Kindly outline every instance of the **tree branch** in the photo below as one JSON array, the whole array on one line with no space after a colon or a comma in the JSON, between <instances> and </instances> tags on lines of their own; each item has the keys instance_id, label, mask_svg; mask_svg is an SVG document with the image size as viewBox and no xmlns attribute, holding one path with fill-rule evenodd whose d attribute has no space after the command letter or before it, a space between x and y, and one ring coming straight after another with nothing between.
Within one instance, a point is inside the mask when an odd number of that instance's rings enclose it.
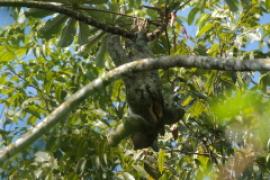
<instances>
[{"instance_id":1,"label":"tree branch","mask_svg":"<svg viewBox=\"0 0 270 180\"><path fill-rule=\"evenodd\" d=\"M187 155L194 155L203 156L210 157L211 154L209 153L205 153L193 152L189 152L180 150L176 150L172 149L174 150L167 150L166 153L170 153L174 152Z\"/></svg>"},{"instance_id":2,"label":"tree branch","mask_svg":"<svg viewBox=\"0 0 270 180\"><path fill-rule=\"evenodd\" d=\"M35 1L29 0L31 1L19 0L0 0L0 6L7 7L21 7L34 8L43 9L45 10L57 12L65 15L95 27L109 33L116 34L130 39L134 39L135 38L135 34L129 31L113 26L105 24L96 20L89 16L85 15L79 11L77 9L77 11L67 7L64 7L63 4L54 2L49 2Z\"/></svg>"},{"instance_id":3,"label":"tree branch","mask_svg":"<svg viewBox=\"0 0 270 180\"><path fill-rule=\"evenodd\" d=\"M99 9L88 7L78 6L80 7L76 7L76 9L78 9L88 11L94 11L103 13L112 14L117 16L121 16L134 19L138 19L145 20L146 18L141 17L137 16L133 16L121 13L119 13L111 11L100 9ZM155 22L149 19L146 20L151 24L155 25L156 26L161 26L161 24L157 22Z\"/></svg>"},{"instance_id":4,"label":"tree branch","mask_svg":"<svg viewBox=\"0 0 270 180\"><path fill-rule=\"evenodd\" d=\"M270 58L265 59L249 60L223 59L214 58L202 56L165 56L158 58L147 58L142 60L134 61L130 63L124 64L106 73L100 77L91 82L79 90L71 96L63 103L57 108L41 122L31 129L21 137L14 142L7 146L0 149L0 162L4 163L3 162L17 153L21 151L26 147L36 140L45 133L49 131L53 126L66 116L74 109L85 99L94 91L101 87L106 85L114 80L119 79L123 75L130 73L134 73L144 71L152 70L161 68L164 69L172 67L186 67L188 68L195 67L203 69L212 69L228 71L270 71Z\"/></svg>"}]
</instances>

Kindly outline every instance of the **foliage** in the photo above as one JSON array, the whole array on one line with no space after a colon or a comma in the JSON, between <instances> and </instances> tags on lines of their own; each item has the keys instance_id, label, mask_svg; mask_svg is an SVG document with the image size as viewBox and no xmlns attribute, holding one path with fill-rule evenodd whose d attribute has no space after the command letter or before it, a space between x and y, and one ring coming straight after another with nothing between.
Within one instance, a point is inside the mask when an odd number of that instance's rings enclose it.
<instances>
[{"instance_id":1,"label":"foliage","mask_svg":"<svg viewBox=\"0 0 270 180\"><path fill-rule=\"evenodd\" d=\"M158 139L159 153L150 148L142 150L133 150L130 140L125 140L116 147L110 147L107 143L107 133L115 128L127 111L127 105L125 101L125 92L122 81L118 81L95 93L59 124L23 152L12 158L0 167L1 178L20 179L166 179L196 179L213 178L268 179L270 175L269 162L270 153L269 124L269 97L268 84L270 79L269 72L224 72L213 70L176 68L158 72L161 76L165 95L173 91L174 97L166 97L187 110L185 117L174 125L166 127L166 134ZM10 10L16 22L0 31L0 103L3 107L1 116L2 126L0 130L1 146L5 146L26 132L28 128L36 124L81 87L114 66L107 52L106 40L109 34L66 16L46 10L19 8ZM235 57L239 59L265 57L269 56L269 24L260 24L260 18L269 12L270 0L237 1L231 0L220 1L214 0L190 1L186 6L182 7L185 2L179 4L172 0L127 0L82 0L78 1L62 0L54 0L84 13L100 22L132 31L134 18L130 16L150 19L148 31L152 31L160 20L160 12L141 6L146 5L162 8L169 6L179 9L176 22L158 38L150 42L149 46L156 56L169 55L205 55L215 57ZM254 42L258 42L258 48L253 51L247 51L247 46ZM198 32L194 36L188 25L196 27Z\"/></svg>"}]
</instances>

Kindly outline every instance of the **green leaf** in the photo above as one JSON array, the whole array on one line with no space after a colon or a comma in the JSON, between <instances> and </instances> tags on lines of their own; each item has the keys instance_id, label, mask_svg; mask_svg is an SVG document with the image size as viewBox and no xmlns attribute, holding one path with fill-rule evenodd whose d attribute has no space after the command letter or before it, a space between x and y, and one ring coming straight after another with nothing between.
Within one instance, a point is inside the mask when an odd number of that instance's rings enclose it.
<instances>
[{"instance_id":1,"label":"green leaf","mask_svg":"<svg viewBox=\"0 0 270 180\"><path fill-rule=\"evenodd\" d=\"M259 80L259 86L262 90L266 91L268 86L269 86L270 82L270 76L269 72L265 72L267 73L262 73Z\"/></svg>"},{"instance_id":2,"label":"green leaf","mask_svg":"<svg viewBox=\"0 0 270 180\"><path fill-rule=\"evenodd\" d=\"M196 7L194 7L190 12L188 16L188 23L189 25L192 24L196 15L199 11L200 9Z\"/></svg>"},{"instance_id":3,"label":"green leaf","mask_svg":"<svg viewBox=\"0 0 270 180\"><path fill-rule=\"evenodd\" d=\"M123 172L122 174L119 174L119 176L124 178L126 180L135 180L134 176L127 172Z\"/></svg>"},{"instance_id":4,"label":"green leaf","mask_svg":"<svg viewBox=\"0 0 270 180\"><path fill-rule=\"evenodd\" d=\"M96 65L99 67L103 67L104 65L105 60L105 56L107 49L107 38L105 37L102 42L101 46L100 46L96 56Z\"/></svg>"},{"instance_id":5,"label":"green leaf","mask_svg":"<svg viewBox=\"0 0 270 180\"><path fill-rule=\"evenodd\" d=\"M0 46L0 63L4 63L8 62L17 58L19 58L24 55L25 55L26 51L27 53L27 48L20 47L18 48L19 47L4 46Z\"/></svg>"},{"instance_id":6,"label":"green leaf","mask_svg":"<svg viewBox=\"0 0 270 180\"><path fill-rule=\"evenodd\" d=\"M219 44L216 43L212 45L210 49L207 50L207 54L209 54L211 56L216 56L219 52L220 51Z\"/></svg>"},{"instance_id":7,"label":"green leaf","mask_svg":"<svg viewBox=\"0 0 270 180\"><path fill-rule=\"evenodd\" d=\"M67 23L62 32L61 35L60 39L58 43L58 46L62 47L66 47L70 45L73 41L74 38L76 34L76 20L75 20L71 18L67 21Z\"/></svg>"},{"instance_id":8,"label":"green leaf","mask_svg":"<svg viewBox=\"0 0 270 180\"><path fill-rule=\"evenodd\" d=\"M212 95L214 92L215 86L215 82L217 75L218 74L214 71L213 71L209 73L208 73L207 77L208 76L207 80L205 84L205 89L207 90L207 94L210 95Z\"/></svg>"},{"instance_id":9,"label":"green leaf","mask_svg":"<svg viewBox=\"0 0 270 180\"><path fill-rule=\"evenodd\" d=\"M40 32L41 36L48 40L48 39L52 38L55 34L59 32L65 22L67 18L67 17L63 15L59 15L47 21L44 26L40 29Z\"/></svg>"},{"instance_id":10,"label":"green leaf","mask_svg":"<svg viewBox=\"0 0 270 180\"><path fill-rule=\"evenodd\" d=\"M79 25L79 32L78 43L81 45L86 44L88 41L88 37L97 31L96 29L90 29L89 25L88 25L84 23L80 22Z\"/></svg>"},{"instance_id":11,"label":"green leaf","mask_svg":"<svg viewBox=\"0 0 270 180\"><path fill-rule=\"evenodd\" d=\"M225 1L229 7L231 11L235 12L236 10L237 12L239 4L238 0L225 0Z\"/></svg>"},{"instance_id":12,"label":"green leaf","mask_svg":"<svg viewBox=\"0 0 270 180\"><path fill-rule=\"evenodd\" d=\"M190 104L192 102L193 98L190 96L189 96L183 100L181 104L181 105L185 107L186 106Z\"/></svg>"},{"instance_id":13,"label":"green leaf","mask_svg":"<svg viewBox=\"0 0 270 180\"><path fill-rule=\"evenodd\" d=\"M4 46L0 46L0 62L2 63L9 62L11 60L15 59L16 57L14 53L15 52L10 51Z\"/></svg>"},{"instance_id":14,"label":"green leaf","mask_svg":"<svg viewBox=\"0 0 270 180\"><path fill-rule=\"evenodd\" d=\"M254 113L255 108L259 107L259 105L260 95L259 95L252 91L247 91L245 92L239 91L235 92L234 91L234 95L229 97L224 98L222 101L217 101L213 103L212 102L211 108L220 121L228 120L228 118L231 118L237 115L242 113L245 114Z\"/></svg>"},{"instance_id":15,"label":"green leaf","mask_svg":"<svg viewBox=\"0 0 270 180\"><path fill-rule=\"evenodd\" d=\"M148 177L149 175L142 166L141 166L137 164L133 164L132 167L133 168L140 174L145 177Z\"/></svg>"},{"instance_id":16,"label":"green leaf","mask_svg":"<svg viewBox=\"0 0 270 180\"><path fill-rule=\"evenodd\" d=\"M97 33L89 38L88 39L88 43L81 46L79 52L81 53L79 54L85 55L89 54L91 48L99 42L99 40L103 37L105 33L102 31L98 31Z\"/></svg>"},{"instance_id":17,"label":"green leaf","mask_svg":"<svg viewBox=\"0 0 270 180\"><path fill-rule=\"evenodd\" d=\"M107 3L109 1L107 0L89 0L88 2L92 4L100 4Z\"/></svg>"},{"instance_id":18,"label":"green leaf","mask_svg":"<svg viewBox=\"0 0 270 180\"><path fill-rule=\"evenodd\" d=\"M36 153L35 156L35 161L38 162L49 162L51 157L50 157L49 153L40 151Z\"/></svg>"},{"instance_id":19,"label":"green leaf","mask_svg":"<svg viewBox=\"0 0 270 180\"><path fill-rule=\"evenodd\" d=\"M26 54L27 52L27 48L23 47L19 48L16 47L16 50L14 51L16 55L17 58L19 58Z\"/></svg>"},{"instance_id":20,"label":"green leaf","mask_svg":"<svg viewBox=\"0 0 270 180\"><path fill-rule=\"evenodd\" d=\"M202 113L203 112L206 110L205 104L204 104L200 101L196 101L189 110L190 113L192 117L199 117Z\"/></svg>"},{"instance_id":21,"label":"green leaf","mask_svg":"<svg viewBox=\"0 0 270 180\"><path fill-rule=\"evenodd\" d=\"M37 106L33 105L28 106L25 110L27 112L38 118L40 118L40 112L38 110Z\"/></svg>"},{"instance_id":22,"label":"green leaf","mask_svg":"<svg viewBox=\"0 0 270 180\"><path fill-rule=\"evenodd\" d=\"M63 88L63 86L57 86L55 89L55 95L58 102L62 102L64 99L66 95L66 92Z\"/></svg>"},{"instance_id":23,"label":"green leaf","mask_svg":"<svg viewBox=\"0 0 270 180\"><path fill-rule=\"evenodd\" d=\"M29 10L30 11L25 12L25 15L28 17L43 18L50 15L55 13L56 12L43 10L41 9L33 8Z\"/></svg>"},{"instance_id":24,"label":"green leaf","mask_svg":"<svg viewBox=\"0 0 270 180\"><path fill-rule=\"evenodd\" d=\"M199 37L205 34L211 29L215 26L214 25L213 23L207 23L206 25L201 28L197 34L197 37Z\"/></svg>"},{"instance_id":25,"label":"green leaf","mask_svg":"<svg viewBox=\"0 0 270 180\"><path fill-rule=\"evenodd\" d=\"M266 0L265 3L266 8L269 9L270 9L270 0Z\"/></svg>"},{"instance_id":26,"label":"green leaf","mask_svg":"<svg viewBox=\"0 0 270 180\"><path fill-rule=\"evenodd\" d=\"M165 158L165 153L162 149L159 151L158 158L158 168L161 174L164 170L164 166Z\"/></svg>"},{"instance_id":27,"label":"green leaf","mask_svg":"<svg viewBox=\"0 0 270 180\"><path fill-rule=\"evenodd\" d=\"M203 26L206 22L207 21L209 21L210 15L208 14L204 14L200 16L196 22L196 26L197 24L199 28Z\"/></svg>"}]
</instances>

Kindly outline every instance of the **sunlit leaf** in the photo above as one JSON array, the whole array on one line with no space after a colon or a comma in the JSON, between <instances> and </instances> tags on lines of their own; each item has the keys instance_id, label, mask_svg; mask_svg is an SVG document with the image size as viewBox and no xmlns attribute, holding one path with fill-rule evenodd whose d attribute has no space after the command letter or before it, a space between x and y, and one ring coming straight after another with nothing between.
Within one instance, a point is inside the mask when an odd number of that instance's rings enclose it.
<instances>
[{"instance_id":1,"label":"sunlit leaf","mask_svg":"<svg viewBox=\"0 0 270 180\"><path fill-rule=\"evenodd\" d=\"M124 172L118 175L124 178L122 179L129 180L135 180L134 175L133 177L130 173L126 172Z\"/></svg>"},{"instance_id":2,"label":"sunlit leaf","mask_svg":"<svg viewBox=\"0 0 270 180\"><path fill-rule=\"evenodd\" d=\"M132 165L132 169L133 167L137 172L145 177L148 177L149 176L147 172L146 172L142 166L138 165Z\"/></svg>"},{"instance_id":3,"label":"sunlit leaf","mask_svg":"<svg viewBox=\"0 0 270 180\"><path fill-rule=\"evenodd\" d=\"M188 24L192 24L196 15L199 11L200 9L196 7L195 7L189 12L188 19Z\"/></svg>"},{"instance_id":4,"label":"sunlit leaf","mask_svg":"<svg viewBox=\"0 0 270 180\"><path fill-rule=\"evenodd\" d=\"M203 112L207 109L206 108L205 104L204 104L200 101L196 101L189 110L189 111L193 117L199 117L202 113Z\"/></svg>"},{"instance_id":5,"label":"sunlit leaf","mask_svg":"<svg viewBox=\"0 0 270 180\"><path fill-rule=\"evenodd\" d=\"M235 92L234 94L229 97L228 97L222 101L219 101L212 104L212 109L215 114L216 115L217 115L219 120L223 121L224 120L228 120L228 118L231 118L239 114L244 112L249 113L253 113L254 111L254 109L257 105L259 101L260 96L255 96L257 95L253 92L247 92L244 94L243 94L240 92Z\"/></svg>"},{"instance_id":6,"label":"sunlit leaf","mask_svg":"<svg viewBox=\"0 0 270 180\"><path fill-rule=\"evenodd\" d=\"M186 106L190 104L190 102L194 99L190 96L189 96L183 101L182 101L181 105L184 106Z\"/></svg>"},{"instance_id":7,"label":"sunlit leaf","mask_svg":"<svg viewBox=\"0 0 270 180\"><path fill-rule=\"evenodd\" d=\"M16 58L16 54L12 51L10 51L7 49L8 48L4 46L0 46L0 62L3 63L7 62Z\"/></svg>"},{"instance_id":8,"label":"sunlit leaf","mask_svg":"<svg viewBox=\"0 0 270 180\"><path fill-rule=\"evenodd\" d=\"M265 0L265 4L266 8L270 9L270 0Z\"/></svg>"},{"instance_id":9,"label":"sunlit leaf","mask_svg":"<svg viewBox=\"0 0 270 180\"><path fill-rule=\"evenodd\" d=\"M22 48L7 46L0 46L0 63L3 63L8 62L17 58L20 58L21 56L25 55L26 51L27 53L27 48Z\"/></svg>"},{"instance_id":10,"label":"sunlit leaf","mask_svg":"<svg viewBox=\"0 0 270 180\"><path fill-rule=\"evenodd\" d=\"M165 157L165 152L162 150L160 150L158 156L158 168L161 174L162 172L163 174L164 169Z\"/></svg>"},{"instance_id":11,"label":"sunlit leaf","mask_svg":"<svg viewBox=\"0 0 270 180\"><path fill-rule=\"evenodd\" d=\"M208 14L202 14L198 19L195 24L198 25L199 29L200 28L204 25L205 25L206 21L209 21L210 17L210 15Z\"/></svg>"},{"instance_id":12,"label":"sunlit leaf","mask_svg":"<svg viewBox=\"0 0 270 180\"><path fill-rule=\"evenodd\" d=\"M40 162L48 162L50 159L51 158L50 155L46 152L44 152L40 151L36 153L35 156L35 161Z\"/></svg>"},{"instance_id":13,"label":"sunlit leaf","mask_svg":"<svg viewBox=\"0 0 270 180\"><path fill-rule=\"evenodd\" d=\"M219 44L213 44L210 49L207 50L207 53L212 56L215 56L219 53L220 49L219 48Z\"/></svg>"},{"instance_id":14,"label":"sunlit leaf","mask_svg":"<svg viewBox=\"0 0 270 180\"><path fill-rule=\"evenodd\" d=\"M214 27L214 24L212 23L208 23L206 24L198 31L196 36L199 37L203 35L204 35Z\"/></svg>"}]
</instances>

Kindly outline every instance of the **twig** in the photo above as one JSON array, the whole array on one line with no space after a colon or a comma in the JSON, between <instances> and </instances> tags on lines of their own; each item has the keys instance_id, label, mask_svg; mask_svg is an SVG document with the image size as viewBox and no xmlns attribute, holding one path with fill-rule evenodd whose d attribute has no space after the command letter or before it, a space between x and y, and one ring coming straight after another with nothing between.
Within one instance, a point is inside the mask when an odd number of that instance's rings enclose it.
<instances>
[{"instance_id":1,"label":"twig","mask_svg":"<svg viewBox=\"0 0 270 180\"><path fill-rule=\"evenodd\" d=\"M165 151L168 153L173 152L182 153L180 154L194 155L205 156L209 157L210 155L210 153L204 153L192 152L188 152L180 150L178 150L172 149L174 150L169 150Z\"/></svg>"}]
</instances>

